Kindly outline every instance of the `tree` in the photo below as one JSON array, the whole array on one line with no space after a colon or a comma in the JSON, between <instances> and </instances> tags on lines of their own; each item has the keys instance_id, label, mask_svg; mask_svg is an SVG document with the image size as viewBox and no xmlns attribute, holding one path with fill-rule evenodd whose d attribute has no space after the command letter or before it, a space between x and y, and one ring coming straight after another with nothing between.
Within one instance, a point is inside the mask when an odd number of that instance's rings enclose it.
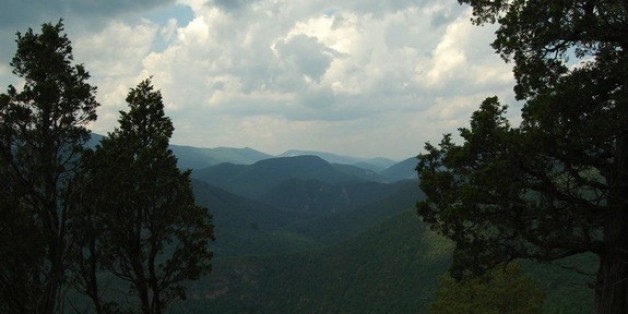
<instances>
[{"instance_id":1,"label":"tree","mask_svg":"<svg viewBox=\"0 0 628 314\"><path fill-rule=\"evenodd\" d=\"M185 299L184 281L196 279L210 271L212 254L209 245L213 238L213 228L208 210L195 205L189 178L190 170L182 173L177 167L177 159L168 148L168 143L174 129L170 119L165 116L161 93L153 90L150 80L145 80L128 93L129 112L120 112L119 127L106 138L97 147L80 181L81 188L74 192L88 218L81 223L83 249L79 250L83 286L95 303L98 312L102 310L98 290L96 271L102 268L129 283L139 298L142 313L161 313L167 303L178 298Z\"/></svg>"},{"instance_id":2,"label":"tree","mask_svg":"<svg viewBox=\"0 0 628 314\"><path fill-rule=\"evenodd\" d=\"M441 277L436 299L429 307L429 313L446 314L455 314L459 313L476 314L523 314L542 313L542 307L545 295L534 281L520 274L520 269L517 264L513 263L508 265L501 265L484 276L478 277L469 277L462 281L457 281L447 274Z\"/></svg>"},{"instance_id":3,"label":"tree","mask_svg":"<svg viewBox=\"0 0 628 314\"><path fill-rule=\"evenodd\" d=\"M446 135L438 147L426 144L426 153L419 156L418 170L428 199L418 204L418 213L438 231L456 241L452 270L459 278L465 268L479 274L499 263L521 258L550 261L585 252L597 254L600 263L594 286L597 313L628 313L628 194L628 22L626 18L628 3L624 1L588 1L460 0L473 6L475 24L498 22L499 26L493 46L505 60L514 62L515 95L524 102L521 125L513 128L504 117L505 107L495 98L488 98L472 116L470 129L459 129L463 144L457 145Z\"/></svg>"},{"instance_id":4,"label":"tree","mask_svg":"<svg viewBox=\"0 0 628 314\"><path fill-rule=\"evenodd\" d=\"M21 193L7 180L0 180L0 257L0 306L0 312L4 313L33 311L37 296L36 292L42 288L32 279L33 274L39 274L39 266L43 263L44 249L42 230L37 229L32 230L32 220L27 216L28 211L20 205ZM5 178L7 172L0 170L0 177Z\"/></svg>"},{"instance_id":5,"label":"tree","mask_svg":"<svg viewBox=\"0 0 628 314\"><path fill-rule=\"evenodd\" d=\"M42 24L41 34L35 34L30 28L25 34L17 33L17 51L11 63L14 73L25 81L21 91L10 85L6 94L0 95L0 172L2 179L0 197L0 235L1 239L0 304L9 312L26 312L49 313L59 310L62 290L66 280L67 256L71 243L68 233L70 212L62 197L80 162L80 157L90 132L84 127L96 119L95 109L99 106L94 97L96 89L87 83L89 75L82 65L72 65L73 60L71 43L63 32L63 24L60 20L56 25Z\"/></svg>"}]
</instances>

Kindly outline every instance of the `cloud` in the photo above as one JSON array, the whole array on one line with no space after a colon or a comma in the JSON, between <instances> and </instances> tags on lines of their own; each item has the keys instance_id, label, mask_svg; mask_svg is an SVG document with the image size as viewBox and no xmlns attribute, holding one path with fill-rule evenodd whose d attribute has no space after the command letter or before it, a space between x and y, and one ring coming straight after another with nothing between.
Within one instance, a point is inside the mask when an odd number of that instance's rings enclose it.
<instances>
[{"instance_id":1,"label":"cloud","mask_svg":"<svg viewBox=\"0 0 628 314\"><path fill-rule=\"evenodd\" d=\"M202 146L247 146L271 152L292 148L315 149L360 155L380 155L401 158L416 155L426 141L438 141L442 133L452 132L466 124L471 113L485 97L495 95L510 99L513 82L511 70L489 47L494 31L491 27L476 28L469 22L470 10L454 1L420 0L383 1L369 0L350 0L333 3L315 0L303 2L283 0L205 0L152 0L145 6L138 6L140 0L94 3L92 11L77 0L65 1L59 7L47 3L36 8L18 8L17 1L10 0L9 6L29 17L22 23L16 20L0 22L0 37L6 43L14 38L1 32L25 24L38 28L40 17L66 13L68 32L74 44L76 60L85 64L98 88L98 99L102 104L94 129L100 132L112 130L119 110L124 109L124 98L129 89L152 74L154 86L162 91L168 115L172 116L176 129L173 142ZM11 81L6 70L0 66L0 82ZM98 26L82 27L92 17Z\"/></svg>"},{"instance_id":2,"label":"cloud","mask_svg":"<svg viewBox=\"0 0 628 314\"><path fill-rule=\"evenodd\" d=\"M15 51L14 39L17 32L25 32L30 27L36 32L40 30L40 26L45 23L56 23L62 18L64 22L66 31L69 35L71 40L75 42L77 36L99 32L113 20L123 23L137 24L138 15L152 12L167 5L176 9L175 0L121 0L99 1L71 0L4 0L0 12L0 37L4 41L0 48L0 61L10 60Z\"/></svg>"},{"instance_id":3,"label":"cloud","mask_svg":"<svg viewBox=\"0 0 628 314\"><path fill-rule=\"evenodd\" d=\"M154 41L158 31L158 26L148 21L144 20L136 25L129 25L115 21L106 26L103 30L97 33L86 34L77 38L74 47L74 51L75 57L81 60L91 60L88 65L92 73L101 77L114 78L127 77L135 75L142 69L142 60L150 53L153 41Z\"/></svg>"},{"instance_id":4,"label":"cloud","mask_svg":"<svg viewBox=\"0 0 628 314\"><path fill-rule=\"evenodd\" d=\"M335 55L340 55L336 51L320 43L316 37L310 36L304 34L300 34L287 39L283 39L278 41L273 48L277 51L278 57L290 67L295 67L297 71L305 75L308 80L319 82L321 77L327 70Z\"/></svg>"},{"instance_id":5,"label":"cloud","mask_svg":"<svg viewBox=\"0 0 628 314\"><path fill-rule=\"evenodd\" d=\"M241 10L252 3L259 1L260 0L212 0L214 1L210 1L210 3L223 10L229 12L236 12Z\"/></svg>"},{"instance_id":6,"label":"cloud","mask_svg":"<svg viewBox=\"0 0 628 314\"><path fill-rule=\"evenodd\" d=\"M99 118L95 125L97 132L104 133L112 130L111 126L117 122L119 110L126 110L125 98L129 90L149 75L143 72L143 61L151 51L152 45L159 33L159 26L146 20L141 20L137 25L126 24L119 21L113 21L99 32L82 34L74 39L73 49L74 59L84 64L91 75L93 83L97 86L97 99L102 105L98 112Z\"/></svg>"},{"instance_id":7,"label":"cloud","mask_svg":"<svg viewBox=\"0 0 628 314\"><path fill-rule=\"evenodd\" d=\"M465 42L469 37L470 29L460 21L465 20L464 16L448 26L445 33L442 37L439 43L433 52L433 64L426 76L428 86L433 86L443 84L449 80L464 67L468 64L465 47Z\"/></svg>"},{"instance_id":8,"label":"cloud","mask_svg":"<svg viewBox=\"0 0 628 314\"><path fill-rule=\"evenodd\" d=\"M144 12L164 5L173 4L175 0L121 0L99 1L69 0L4 0L0 12L0 29L10 29L16 31L22 31L26 27L31 27L36 28L43 23L50 22L55 22L62 18L70 20L74 23L82 22L83 26L98 25L112 18L124 15L129 16L139 12Z\"/></svg>"}]
</instances>

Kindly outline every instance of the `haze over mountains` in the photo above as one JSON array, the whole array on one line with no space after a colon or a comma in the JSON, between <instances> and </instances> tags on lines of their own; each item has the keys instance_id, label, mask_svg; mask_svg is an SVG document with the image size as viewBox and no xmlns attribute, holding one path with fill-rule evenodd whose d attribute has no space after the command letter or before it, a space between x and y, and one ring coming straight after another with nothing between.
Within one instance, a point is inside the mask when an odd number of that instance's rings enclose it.
<instances>
[{"instance_id":1,"label":"haze over mountains","mask_svg":"<svg viewBox=\"0 0 628 314\"><path fill-rule=\"evenodd\" d=\"M259 171L258 175L270 171L280 174L285 173L283 178L275 178L280 181L293 173L298 174L306 178L315 172L322 171L319 176L330 176L328 180L351 180L359 178L372 181L385 182L392 182L407 179L416 178L415 168L417 161L414 157L399 162L380 157L372 158L362 158L332 154L323 152L290 150L278 156L274 156L248 148L230 148L226 147L212 148L200 148L184 146L171 145L171 149L179 159L179 166L184 169L194 169L198 177L205 176L209 180L222 181L222 178L211 177L225 171L229 172L242 170L241 176L247 176L243 173ZM310 174L302 173L309 170ZM302 172L295 172L297 168ZM254 172L248 175L256 175Z\"/></svg>"},{"instance_id":2,"label":"haze over mountains","mask_svg":"<svg viewBox=\"0 0 628 314\"><path fill-rule=\"evenodd\" d=\"M260 161L268 159L309 156L316 156L325 161L341 172L370 180L382 182L392 182L400 180L416 178L415 168L418 160L414 157L410 157L402 161L396 161L388 158L380 157L367 158L341 155L332 153L302 150L289 150L279 155L275 156L248 147L242 148L227 147L205 148L171 144L170 148L178 159L178 164L181 169L189 169L206 171L218 171L208 169L214 166L225 163L231 165L226 167L233 167L239 165L251 165ZM103 135L93 134L88 146L94 147L102 139Z\"/></svg>"},{"instance_id":3,"label":"haze over mountains","mask_svg":"<svg viewBox=\"0 0 628 314\"><path fill-rule=\"evenodd\" d=\"M324 152L311 151L289 150L279 155L275 156L258 151L251 148L233 148L229 147L207 148L202 148L186 146L170 145L171 149L179 159L179 164L180 168L200 169L216 165L222 163L228 163L242 165L249 165L266 159L296 157L305 156L316 156L329 163L338 165L353 166L363 170L369 170L376 173L384 171L393 166L397 165L400 162L383 157L365 158L340 155ZM413 171L416 164L416 158L411 158L414 164L410 170Z\"/></svg>"}]
</instances>

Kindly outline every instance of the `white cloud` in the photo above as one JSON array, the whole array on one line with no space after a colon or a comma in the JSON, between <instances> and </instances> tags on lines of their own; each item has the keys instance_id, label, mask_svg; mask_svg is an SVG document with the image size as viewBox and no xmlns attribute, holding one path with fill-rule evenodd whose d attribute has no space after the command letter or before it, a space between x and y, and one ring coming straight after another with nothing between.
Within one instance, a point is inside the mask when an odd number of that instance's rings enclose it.
<instances>
[{"instance_id":1,"label":"white cloud","mask_svg":"<svg viewBox=\"0 0 628 314\"><path fill-rule=\"evenodd\" d=\"M92 74L101 77L125 77L137 75L138 72L142 70L142 59L150 53L152 45L158 30L158 27L148 21L142 21L136 25L130 25L115 21L107 25L100 33L91 33L82 35L75 40L74 49L75 57L84 60L90 60L88 66Z\"/></svg>"},{"instance_id":2,"label":"white cloud","mask_svg":"<svg viewBox=\"0 0 628 314\"><path fill-rule=\"evenodd\" d=\"M0 77L3 77L11 75L11 68L9 66L4 64L0 64Z\"/></svg>"},{"instance_id":3,"label":"white cloud","mask_svg":"<svg viewBox=\"0 0 628 314\"><path fill-rule=\"evenodd\" d=\"M118 110L126 110L125 98L130 89L149 76L143 74L143 60L151 51L152 45L158 33L158 26L146 20L141 20L137 25L126 24L119 21L113 21L98 33L84 33L73 40L74 56L78 62L84 63L93 78L91 82L98 87L97 100L102 104L98 111L99 118L94 124L94 131L101 133L111 131L116 124L119 116Z\"/></svg>"},{"instance_id":4,"label":"white cloud","mask_svg":"<svg viewBox=\"0 0 628 314\"><path fill-rule=\"evenodd\" d=\"M509 68L489 48L494 29L473 27L469 21L469 10L458 5L456 1L412 0L397 1L349 0L332 4L326 1L248 0L227 1L179 0L176 7L188 6L193 15L190 19L178 20L174 17L150 21L141 12L108 21L102 30L75 30L70 35L75 47L76 59L86 65L99 89L98 99L103 103L96 131L111 130L117 118L117 110L124 109L125 94L143 78L153 74L153 84L163 92L167 112L173 119L176 129L173 142L203 146L248 146L275 153L291 148L316 149L361 155L381 155L402 158L417 154L426 140L438 141L442 133L448 133L467 123L470 115L484 97L495 95L511 98L512 75ZM7 78L6 72L0 67L0 81Z\"/></svg>"}]
</instances>

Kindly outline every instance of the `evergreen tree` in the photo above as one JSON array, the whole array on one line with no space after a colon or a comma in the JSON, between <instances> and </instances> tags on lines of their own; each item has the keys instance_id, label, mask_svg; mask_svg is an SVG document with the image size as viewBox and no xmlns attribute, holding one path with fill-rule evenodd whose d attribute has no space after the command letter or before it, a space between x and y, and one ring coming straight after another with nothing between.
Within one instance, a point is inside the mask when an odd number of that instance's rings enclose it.
<instances>
[{"instance_id":1,"label":"evergreen tree","mask_svg":"<svg viewBox=\"0 0 628 314\"><path fill-rule=\"evenodd\" d=\"M128 282L139 298L142 313L161 313L167 304L173 300L185 298L185 289L182 284L187 280L197 279L210 271L212 254L208 243L213 240L213 228L208 210L195 205L189 178L190 171L182 172L177 168L177 159L168 148L168 143L174 129L170 119L165 116L161 93L153 90L150 80L145 80L128 93L129 112L120 112L119 127L100 143L90 160L89 166L81 177L81 189L74 193L80 195L82 209L87 211L80 232L84 247L79 251L82 262L80 266L84 287L96 305L97 311L102 310L95 273L101 268Z\"/></svg>"},{"instance_id":2,"label":"evergreen tree","mask_svg":"<svg viewBox=\"0 0 628 314\"><path fill-rule=\"evenodd\" d=\"M13 73L24 80L24 86L19 90L10 85L6 94L0 95L0 174L2 178L0 185L0 277L0 309L9 312L26 312L49 313L59 311L68 265L67 257L71 242L68 233L70 226L68 207L63 198L64 192L79 166L84 144L90 136L85 126L96 119L95 109L99 106L95 99L95 88L86 83L89 75L82 65L72 65L73 60L71 43L63 31L63 22L55 24L43 24L40 35L29 29L25 34L17 33L17 51L11 63Z\"/></svg>"},{"instance_id":3,"label":"evergreen tree","mask_svg":"<svg viewBox=\"0 0 628 314\"><path fill-rule=\"evenodd\" d=\"M590 251L598 256L600 265L594 285L597 313L628 313L628 195L628 23L626 19L628 3L624 1L518 1L460 0L473 5L475 23L498 22L499 26L493 46L505 60L514 62L516 98L525 101L521 126L513 128L504 117L505 107L495 98L488 98L472 116L470 129L460 129L463 144L457 145L446 135L438 147L427 144L427 152L419 156L418 170L428 199L418 205L419 214L438 231L456 241L453 274L461 275L466 268L478 274L497 264L519 258L531 258L543 261L550 261Z\"/></svg>"}]
</instances>

